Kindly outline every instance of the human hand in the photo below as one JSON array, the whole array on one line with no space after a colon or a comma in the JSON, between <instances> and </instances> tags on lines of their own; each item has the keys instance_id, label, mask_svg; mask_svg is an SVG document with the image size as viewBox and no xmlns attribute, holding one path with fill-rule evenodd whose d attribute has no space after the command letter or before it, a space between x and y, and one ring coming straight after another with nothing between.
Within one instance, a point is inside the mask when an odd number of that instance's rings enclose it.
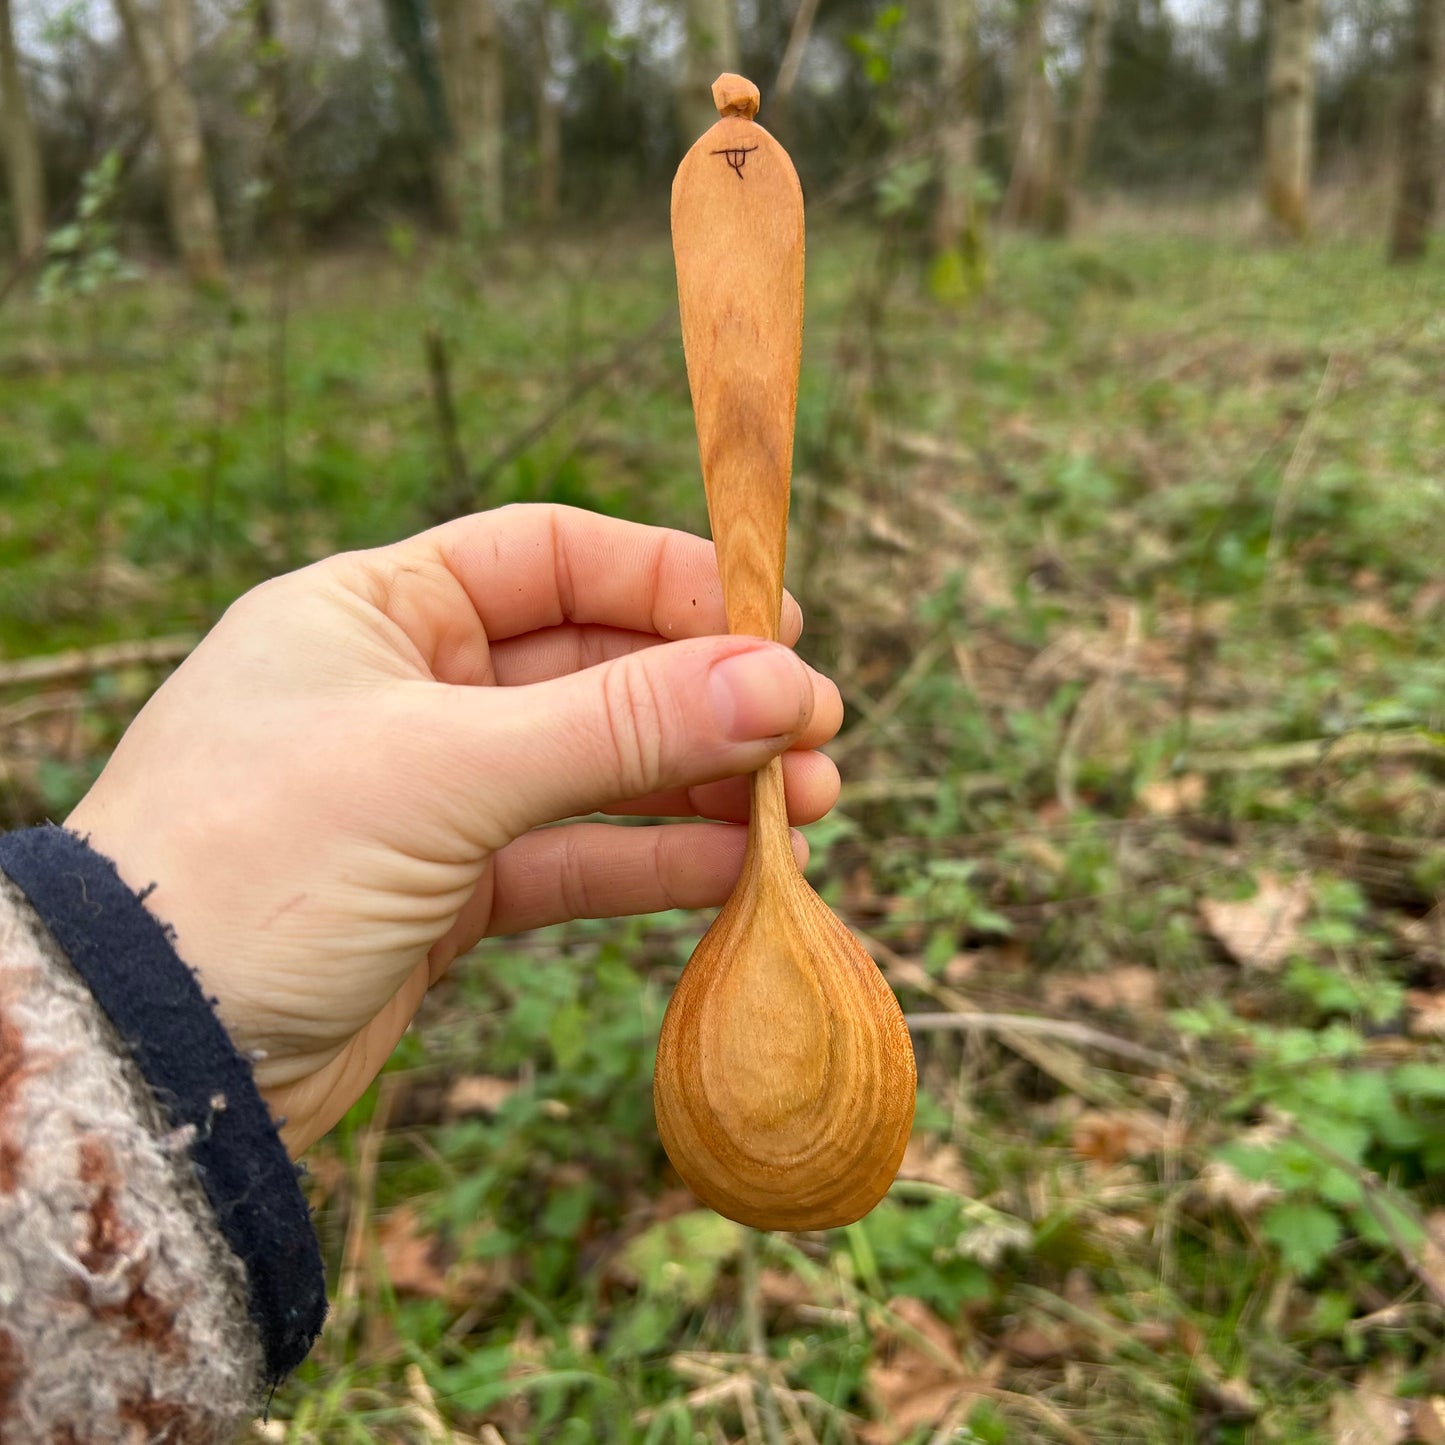
<instances>
[{"instance_id":1,"label":"human hand","mask_svg":"<svg viewBox=\"0 0 1445 1445\"><path fill-rule=\"evenodd\" d=\"M293 1156L333 1126L381 1069L432 983L478 940L578 917L629 914L722 902L741 868L748 774L783 750L790 818L812 822L837 801L837 770L816 748L836 732L843 711L837 689L780 645L727 635L713 546L697 538L559 507L523 506L468 517L390 547L340 555L260 586L239 600L143 709L66 825L112 859L157 916L175 927L178 952L197 973L239 1049L256 1055L255 1078ZM651 827L558 821L597 811L719 820ZM785 598L783 639L796 641L802 616Z\"/></svg>"}]
</instances>

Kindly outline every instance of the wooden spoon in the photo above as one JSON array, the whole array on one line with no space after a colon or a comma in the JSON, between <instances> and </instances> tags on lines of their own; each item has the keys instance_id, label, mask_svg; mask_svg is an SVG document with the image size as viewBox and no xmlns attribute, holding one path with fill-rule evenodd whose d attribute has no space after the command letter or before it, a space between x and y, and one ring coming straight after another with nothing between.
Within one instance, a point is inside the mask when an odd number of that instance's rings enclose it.
<instances>
[{"instance_id":1,"label":"wooden spoon","mask_svg":"<svg viewBox=\"0 0 1445 1445\"><path fill-rule=\"evenodd\" d=\"M765 1229L820 1229L854 1222L877 1203L894 1178L911 1129L917 1079L910 1040L898 1003L868 955L805 881L791 851L780 759L751 779L751 817L743 872L729 900L695 951L668 1006L659 1043L653 1096L661 1139L679 1174L704 1203L739 1222ZM804 235L801 188L785 150L755 122L759 91L743 78L724 74L712 88L722 118L688 151L673 182L672 222L683 336L707 497L730 631L776 640L779 634L794 422L801 343Z\"/></svg>"}]
</instances>

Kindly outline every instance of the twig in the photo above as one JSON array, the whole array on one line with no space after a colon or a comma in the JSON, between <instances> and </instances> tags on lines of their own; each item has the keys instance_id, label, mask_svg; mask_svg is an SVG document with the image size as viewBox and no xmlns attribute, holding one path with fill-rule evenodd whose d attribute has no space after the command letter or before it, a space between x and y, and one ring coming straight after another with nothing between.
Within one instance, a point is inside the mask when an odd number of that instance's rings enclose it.
<instances>
[{"instance_id":1,"label":"twig","mask_svg":"<svg viewBox=\"0 0 1445 1445\"><path fill-rule=\"evenodd\" d=\"M995 1029L996 1037L1010 1049L1032 1063L1067 1089L1108 1108L1117 1103L1117 1093L1113 1088L1092 1078L1075 1057L1035 1036L1015 1028L1005 1026ZM891 981L912 987L934 998L952 1012L969 1015L979 1012L964 995L933 978L917 963L898 954L880 940L855 929L858 939Z\"/></svg>"},{"instance_id":2,"label":"twig","mask_svg":"<svg viewBox=\"0 0 1445 1445\"><path fill-rule=\"evenodd\" d=\"M851 693L848 698L863 714L863 720L837 739L830 750L835 761L850 752L871 735L885 731L902 705L950 646L947 637L939 633L924 644L904 671L882 697L875 701L861 693Z\"/></svg>"},{"instance_id":3,"label":"twig","mask_svg":"<svg viewBox=\"0 0 1445 1445\"><path fill-rule=\"evenodd\" d=\"M922 801L950 796L965 800L1008 792L1010 782L1000 774L976 773L954 777L918 778L869 778L843 784L840 792L839 805L845 808L851 804Z\"/></svg>"},{"instance_id":4,"label":"twig","mask_svg":"<svg viewBox=\"0 0 1445 1445\"><path fill-rule=\"evenodd\" d=\"M201 480L202 520L197 539L197 565L201 575L205 615L208 623L215 620L216 533L226 412L226 397L234 339L240 316L239 308L227 302L224 307L225 324L216 348L216 373L209 426L205 446L205 465Z\"/></svg>"},{"instance_id":5,"label":"twig","mask_svg":"<svg viewBox=\"0 0 1445 1445\"><path fill-rule=\"evenodd\" d=\"M1275 588L1276 566L1284 544L1283 540L1296 504L1301 485L1313 459L1322 416L1338 392L1340 378L1339 353L1332 351L1283 472L1272 515L1265 553L1264 576L1264 592L1267 599Z\"/></svg>"},{"instance_id":6,"label":"twig","mask_svg":"<svg viewBox=\"0 0 1445 1445\"><path fill-rule=\"evenodd\" d=\"M1105 1031L1074 1021L1027 1015L978 1012L949 1012L945 1013L917 1013L905 1015L905 1020L911 1032L963 1031L1000 1032L1006 1031L1050 1037L1107 1052L1174 1075L1192 1075L1193 1071L1186 1063Z\"/></svg>"},{"instance_id":7,"label":"twig","mask_svg":"<svg viewBox=\"0 0 1445 1445\"><path fill-rule=\"evenodd\" d=\"M181 662L194 648L198 639L189 633L160 638L125 641L45 655L0 662L0 688L43 685L86 678L102 672L134 666L163 666Z\"/></svg>"},{"instance_id":8,"label":"twig","mask_svg":"<svg viewBox=\"0 0 1445 1445\"><path fill-rule=\"evenodd\" d=\"M1066 813L1078 812L1077 775L1080 755L1091 733L1095 731L1099 723L1114 707L1123 678L1134 670L1137 662L1140 636L1138 604L1131 601L1126 605L1124 634L1120 647L1110 658L1106 671L1091 683L1073 711L1059 755L1056 770L1056 792L1059 803Z\"/></svg>"},{"instance_id":9,"label":"twig","mask_svg":"<svg viewBox=\"0 0 1445 1445\"><path fill-rule=\"evenodd\" d=\"M761 1413L763 1432L769 1445L782 1445L782 1432L778 1406L767 1367L769 1358L761 1313L756 1231L745 1228L741 1246L741 1304L746 1344L754 1375L754 1388Z\"/></svg>"},{"instance_id":10,"label":"twig","mask_svg":"<svg viewBox=\"0 0 1445 1445\"><path fill-rule=\"evenodd\" d=\"M0 708L0 732L19 726L36 718L74 710L83 705L86 694L75 689L61 692L49 692L27 697L7 707Z\"/></svg>"},{"instance_id":11,"label":"twig","mask_svg":"<svg viewBox=\"0 0 1445 1445\"><path fill-rule=\"evenodd\" d=\"M624 340L600 363L582 373L555 402L506 442L484 464L473 485L474 494L484 505L488 487L497 474L549 432L561 417L592 390L608 382L615 374L624 375L635 365L643 346L659 342L676 318L676 309L668 309L641 332Z\"/></svg>"},{"instance_id":12,"label":"twig","mask_svg":"<svg viewBox=\"0 0 1445 1445\"><path fill-rule=\"evenodd\" d=\"M820 0L799 0L771 97L771 103L781 108L787 106L796 83L804 53Z\"/></svg>"},{"instance_id":13,"label":"twig","mask_svg":"<svg viewBox=\"0 0 1445 1445\"><path fill-rule=\"evenodd\" d=\"M435 1396L420 1365L412 1361L405 1367L404 1376L412 1403L410 1411L417 1423L426 1434L426 1440L441 1445L480 1445L474 1437L456 1432L442 1417L437 1407Z\"/></svg>"},{"instance_id":14,"label":"twig","mask_svg":"<svg viewBox=\"0 0 1445 1445\"><path fill-rule=\"evenodd\" d=\"M1234 773L1258 769L1282 771L1360 758L1401 758L1414 757L1445 761L1445 742L1422 729L1346 733L1334 738L1323 738L1237 751L1212 751L1188 755L1183 764L1188 770L1206 773Z\"/></svg>"},{"instance_id":15,"label":"twig","mask_svg":"<svg viewBox=\"0 0 1445 1445\"><path fill-rule=\"evenodd\" d=\"M470 510L474 499L474 491L468 477L465 456L461 445L451 383L448 353L445 338L439 326L432 324L425 329L424 340L432 398L447 480L447 485L439 507L432 509L438 520L449 520Z\"/></svg>"},{"instance_id":16,"label":"twig","mask_svg":"<svg viewBox=\"0 0 1445 1445\"><path fill-rule=\"evenodd\" d=\"M349 1335L356 1317L364 1259L366 1253L380 1152L403 1076L391 1074L382 1076L372 1116L363 1134L335 1304L327 1324L327 1333L343 1342Z\"/></svg>"}]
</instances>

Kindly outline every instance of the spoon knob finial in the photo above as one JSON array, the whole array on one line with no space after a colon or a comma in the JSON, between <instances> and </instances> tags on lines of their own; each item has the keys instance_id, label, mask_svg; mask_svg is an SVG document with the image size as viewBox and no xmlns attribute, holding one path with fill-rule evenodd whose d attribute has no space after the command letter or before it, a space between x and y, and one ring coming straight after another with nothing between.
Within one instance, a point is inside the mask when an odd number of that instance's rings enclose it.
<instances>
[{"instance_id":1,"label":"spoon knob finial","mask_svg":"<svg viewBox=\"0 0 1445 1445\"><path fill-rule=\"evenodd\" d=\"M712 84L712 94L715 105L721 117L736 115L749 119L755 118L759 110L760 94L758 87L745 77L731 73L723 73Z\"/></svg>"}]
</instances>

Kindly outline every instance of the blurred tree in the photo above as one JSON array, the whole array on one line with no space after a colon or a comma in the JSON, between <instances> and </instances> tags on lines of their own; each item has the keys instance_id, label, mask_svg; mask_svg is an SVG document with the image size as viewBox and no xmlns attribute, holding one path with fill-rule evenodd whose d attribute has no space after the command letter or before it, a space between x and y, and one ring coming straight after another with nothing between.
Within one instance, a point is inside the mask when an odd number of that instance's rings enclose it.
<instances>
[{"instance_id":1,"label":"blurred tree","mask_svg":"<svg viewBox=\"0 0 1445 1445\"><path fill-rule=\"evenodd\" d=\"M798 9L793 10L793 22L788 31L788 43L783 50L783 57L777 66L777 79L773 83L773 105L780 111L786 111L798 81L798 72L802 69L803 53L808 47L808 39L812 34L812 24L818 17L818 0L798 0Z\"/></svg>"},{"instance_id":2,"label":"blurred tree","mask_svg":"<svg viewBox=\"0 0 1445 1445\"><path fill-rule=\"evenodd\" d=\"M277 0L251 0L255 33L255 54L260 90L259 102L265 117L266 132L261 155L261 169L265 178L268 219L276 231L283 258L288 259L292 246L294 213L290 156L290 112L287 75L287 52L278 31L276 10Z\"/></svg>"},{"instance_id":3,"label":"blurred tree","mask_svg":"<svg viewBox=\"0 0 1445 1445\"><path fill-rule=\"evenodd\" d=\"M1010 101L1011 172L1001 211L1004 223L1038 228L1046 225L1057 158L1056 113L1055 97L1047 66L1046 23L1049 0L1015 0L1014 60Z\"/></svg>"},{"instance_id":4,"label":"blurred tree","mask_svg":"<svg viewBox=\"0 0 1445 1445\"><path fill-rule=\"evenodd\" d=\"M504 224L504 133L502 35L494 0L434 0L441 78L449 121L449 135L440 166L444 207L449 224L460 231L476 221L487 231L498 232Z\"/></svg>"},{"instance_id":5,"label":"blurred tree","mask_svg":"<svg viewBox=\"0 0 1445 1445\"><path fill-rule=\"evenodd\" d=\"M544 226L554 224L558 212L561 178L561 97L552 62L554 48L552 32L553 10L550 0L535 0L534 19L536 56L536 115L537 183L535 199L537 218Z\"/></svg>"},{"instance_id":6,"label":"blurred tree","mask_svg":"<svg viewBox=\"0 0 1445 1445\"><path fill-rule=\"evenodd\" d=\"M937 25L936 36L938 62L937 200L933 219L934 289L968 294L978 289L985 279L986 260L979 195L980 179L976 157L980 130L978 70L978 0L935 0Z\"/></svg>"},{"instance_id":7,"label":"blurred tree","mask_svg":"<svg viewBox=\"0 0 1445 1445\"><path fill-rule=\"evenodd\" d=\"M0 116L16 246L22 262L39 253L44 243L46 210L42 159L28 103L12 21L10 0L0 0Z\"/></svg>"},{"instance_id":8,"label":"blurred tree","mask_svg":"<svg viewBox=\"0 0 1445 1445\"><path fill-rule=\"evenodd\" d=\"M685 0L686 58L683 79L678 92L679 116L684 143L688 146L717 120L718 115L711 96L711 85L720 73L737 71L741 62L736 0Z\"/></svg>"},{"instance_id":9,"label":"blurred tree","mask_svg":"<svg viewBox=\"0 0 1445 1445\"><path fill-rule=\"evenodd\" d=\"M1289 235L1299 239L1307 233L1313 160L1315 116L1315 52L1320 26L1319 0L1271 0L1271 38L1265 134L1264 199L1269 217Z\"/></svg>"},{"instance_id":10,"label":"blurred tree","mask_svg":"<svg viewBox=\"0 0 1445 1445\"><path fill-rule=\"evenodd\" d=\"M1102 105L1104 71L1113 5L1111 0L1089 0L1084 32L1077 94L1070 122L1067 148L1060 171L1051 220L1059 230L1068 230L1076 207L1077 194L1088 160Z\"/></svg>"},{"instance_id":11,"label":"blurred tree","mask_svg":"<svg viewBox=\"0 0 1445 1445\"><path fill-rule=\"evenodd\" d=\"M159 15L142 8L142 0L115 0L129 47L145 92L165 174L167 209L174 243L190 278L200 284L224 284L226 271L217 213L207 176L205 147L196 102L188 83L188 70L194 55L194 17L190 0L159 0Z\"/></svg>"},{"instance_id":12,"label":"blurred tree","mask_svg":"<svg viewBox=\"0 0 1445 1445\"><path fill-rule=\"evenodd\" d=\"M1436 207L1439 172L1445 145L1445 0L1416 0L1413 36L1406 93L1400 123L1398 187L1390 243L1390 259L1399 262L1423 257Z\"/></svg>"}]
</instances>

